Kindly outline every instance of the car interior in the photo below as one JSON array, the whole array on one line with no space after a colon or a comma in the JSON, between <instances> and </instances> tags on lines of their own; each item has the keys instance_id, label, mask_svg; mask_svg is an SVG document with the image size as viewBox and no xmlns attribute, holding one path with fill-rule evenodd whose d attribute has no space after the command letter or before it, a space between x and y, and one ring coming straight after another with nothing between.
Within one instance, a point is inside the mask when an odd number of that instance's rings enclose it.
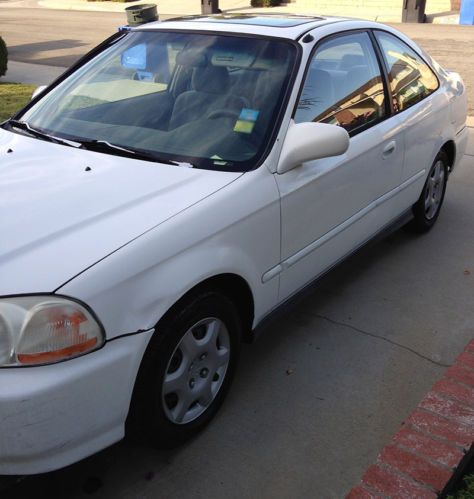
<instances>
[{"instance_id":1,"label":"car interior","mask_svg":"<svg viewBox=\"0 0 474 499\"><path fill-rule=\"evenodd\" d=\"M186 43L175 56L172 69L167 69L169 76L163 77L163 64L152 67L153 56L147 58L146 68L133 71L129 68L128 79L150 85L149 81L162 83L163 89L109 102L89 100L85 105L66 107L61 117L63 124L62 129L73 135L82 136L87 121L87 134L118 144L128 144L141 149L162 151L168 154L206 158L214 158L216 163L250 160L264 143L282 99L285 86L291 72L290 45L265 42L255 45L255 40L234 39L213 36L218 40L213 44ZM118 78L110 67L107 72L98 74L94 81Z\"/></svg>"}]
</instances>

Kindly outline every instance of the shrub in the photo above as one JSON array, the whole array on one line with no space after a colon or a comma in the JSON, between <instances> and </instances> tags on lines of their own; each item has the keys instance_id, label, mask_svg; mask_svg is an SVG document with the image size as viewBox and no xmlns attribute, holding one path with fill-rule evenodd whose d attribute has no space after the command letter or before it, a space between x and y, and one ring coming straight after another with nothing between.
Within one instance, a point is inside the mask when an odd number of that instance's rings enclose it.
<instances>
[{"instance_id":1,"label":"shrub","mask_svg":"<svg viewBox=\"0 0 474 499\"><path fill-rule=\"evenodd\" d=\"M8 53L6 45L3 39L0 36L0 77L5 75L7 71L8 55Z\"/></svg>"},{"instance_id":2,"label":"shrub","mask_svg":"<svg viewBox=\"0 0 474 499\"><path fill-rule=\"evenodd\" d=\"M254 7L267 7L278 6L281 2L281 0L251 0L251 6Z\"/></svg>"},{"instance_id":3,"label":"shrub","mask_svg":"<svg viewBox=\"0 0 474 499\"><path fill-rule=\"evenodd\" d=\"M460 483L458 484L459 488L453 495L448 496L448 499L474 499L474 472L464 477L464 484ZM471 463L469 466L470 467L474 466Z\"/></svg>"}]
</instances>

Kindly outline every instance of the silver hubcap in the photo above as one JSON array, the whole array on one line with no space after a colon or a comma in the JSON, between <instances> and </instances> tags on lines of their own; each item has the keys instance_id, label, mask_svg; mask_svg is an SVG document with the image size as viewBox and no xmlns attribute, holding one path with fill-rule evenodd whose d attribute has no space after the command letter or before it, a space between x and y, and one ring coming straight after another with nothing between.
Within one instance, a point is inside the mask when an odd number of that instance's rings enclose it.
<instances>
[{"instance_id":1,"label":"silver hubcap","mask_svg":"<svg viewBox=\"0 0 474 499\"><path fill-rule=\"evenodd\" d=\"M220 319L211 317L202 320L193 325L184 335L172 355L167 367L162 387L162 400L165 413L173 423L186 424L197 418L208 408L215 398L224 380L230 358L230 339L228 331L225 325Z\"/></svg>"},{"instance_id":2,"label":"silver hubcap","mask_svg":"<svg viewBox=\"0 0 474 499\"><path fill-rule=\"evenodd\" d=\"M439 209L442 197L445 177L445 171L443 161L438 161L434 166L428 179L426 187L424 204L425 210L425 215L428 220L431 220L437 213Z\"/></svg>"}]
</instances>

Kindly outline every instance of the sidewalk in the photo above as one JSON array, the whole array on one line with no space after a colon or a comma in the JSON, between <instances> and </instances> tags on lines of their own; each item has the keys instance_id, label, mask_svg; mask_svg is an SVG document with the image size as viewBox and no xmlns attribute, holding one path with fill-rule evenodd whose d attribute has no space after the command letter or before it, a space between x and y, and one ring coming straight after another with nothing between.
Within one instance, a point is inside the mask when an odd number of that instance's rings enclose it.
<instances>
[{"instance_id":1,"label":"sidewalk","mask_svg":"<svg viewBox=\"0 0 474 499\"><path fill-rule=\"evenodd\" d=\"M7 74L4 77L0 78L0 82L21 83L39 85L48 85L65 71L67 68L63 67L51 66L36 64L32 64L14 61L9 61Z\"/></svg>"},{"instance_id":2,"label":"sidewalk","mask_svg":"<svg viewBox=\"0 0 474 499\"><path fill-rule=\"evenodd\" d=\"M139 0L132 2L125 2L127 3L105 1L89 2L86 0L39 0L38 5L45 8L67 10L80 10L95 11L118 12L123 12L124 8L144 3L143 0ZM149 2L157 4L159 14L180 16L201 14L201 3L197 0L181 0L178 2L175 0L161 0L153 1ZM251 11L250 0L219 0L219 7L226 11L246 9Z\"/></svg>"},{"instance_id":3,"label":"sidewalk","mask_svg":"<svg viewBox=\"0 0 474 499\"><path fill-rule=\"evenodd\" d=\"M219 7L224 11L238 10L242 12L249 12L262 11L274 13L307 13L329 14L339 16L347 16L357 18L375 20L382 22L400 22L402 13L397 9L389 9L381 13L376 5L372 7L358 5L356 9L348 9L347 5L336 6L331 3L318 7L309 2L302 2L298 3L290 2L277 7L267 8L252 8L249 0L219 0ZM121 12L127 7L143 3L143 0L138 0L133 2L121 3L106 1L91 2L86 0L40 0L37 5L52 9ZM196 0L182 0L178 2L171 0L151 1L157 4L159 14L177 16L201 14L200 2ZM427 12L427 23L458 24L459 20L459 12Z\"/></svg>"},{"instance_id":4,"label":"sidewalk","mask_svg":"<svg viewBox=\"0 0 474 499\"><path fill-rule=\"evenodd\" d=\"M223 11L256 12L263 11L269 13L292 13L330 15L367 19L382 22L401 22L401 6L386 5L381 13L379 4L373 2L363 3L359 1L352 8L343 0L339 6L329 1L316 2L315 0L292 0L277 7L265 8L252 8L249 0L219 0L219 6ZM145 0L137 0L130 2L95 1L81 0L2 0L0 4L0 8L15 7L31 8L38 7L60 10L107 12L122 13L126 7L143 4ZM158 6L159 16L170 17L201 14L201 3L197 0L150 0ZM459 12L440 9L440 4L428 4L426 12L427 17L425 22L439 24L459 24Z\"/></svg>"}]
</instances>

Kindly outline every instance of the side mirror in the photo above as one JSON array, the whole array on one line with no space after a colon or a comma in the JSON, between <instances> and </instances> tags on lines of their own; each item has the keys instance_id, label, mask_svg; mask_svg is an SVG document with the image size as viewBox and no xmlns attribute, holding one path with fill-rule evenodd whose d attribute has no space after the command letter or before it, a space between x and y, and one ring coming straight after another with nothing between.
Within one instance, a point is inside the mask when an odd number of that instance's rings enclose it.
<instances>
[{"instance_id":1,"label":"side mirror","mask_svg":"<svg viewBox=\"0 0 474 499\"><path fill-rule=\"evenodd\" d=\"M47 87L46 85L42 85L42 86L37 87L34 91L32 95L31 100L35 99L38 95L42 93Z\"/></svg>"},{"instance_id":2,"label":"side mirror","mask_svg":"<svg viewBox=\"0 0 474 499\"><path fill-rule=\"evenodd\" d=\"M347 150L349 146L349 136L346 130L339 126L320 123L309 122L296 124L292 122L289 128L283 145L277 170L277 173L282 174L296 167L305 162L344 154Z\"/></svg>"}]
</instances>

